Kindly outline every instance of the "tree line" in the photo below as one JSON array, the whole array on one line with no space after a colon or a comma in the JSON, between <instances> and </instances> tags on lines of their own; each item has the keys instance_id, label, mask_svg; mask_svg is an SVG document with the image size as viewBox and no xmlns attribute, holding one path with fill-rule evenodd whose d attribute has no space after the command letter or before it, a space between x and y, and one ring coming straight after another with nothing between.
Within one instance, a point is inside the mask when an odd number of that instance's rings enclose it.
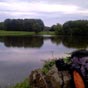
<instances>
[{"instance_id":1,"label":"tree line","mask_svg":"<svg viewBox=\"0 0 88 88\"><path fill-rule=\"evenodd\" d=\"M25 31L34 32L38 33L36 32L47 31L51 31L55 32L56 35L88 35L88 20L81 20L69 21L65 22L62 26L60 23L55 24L57 25L53 25L50 27L45 27L45 26L42 20L40 19L7 19L3 22L0 22L0 30L13 31Z\"/></svg>"},{"instance_id":2,"label":"tree line","mask_svg":"<svg viewBox=\"0 0 88 88\"><path fill-rule=\"evenodd\" d=\"M56 31L54 32L58 35L86 35L87 37L88 33L88 20L76 20L74 21L68 21L63 24L64 25L58 24L54 25L49 29L52 31Z\"/></svg>"},{"instance_id":3,"label":"tree line","mask_svg":"<svg viewBox=\"0 0 88 88\"><path fill-rule=\"evenodd\" d=\"M36 32L39 32L43 30L44 28L44 24L42 20L40 19L7 19L3 22L0 22L0 30L13 31L27 31L34 32L32 31Z\"/></svg>"}]
</instances>

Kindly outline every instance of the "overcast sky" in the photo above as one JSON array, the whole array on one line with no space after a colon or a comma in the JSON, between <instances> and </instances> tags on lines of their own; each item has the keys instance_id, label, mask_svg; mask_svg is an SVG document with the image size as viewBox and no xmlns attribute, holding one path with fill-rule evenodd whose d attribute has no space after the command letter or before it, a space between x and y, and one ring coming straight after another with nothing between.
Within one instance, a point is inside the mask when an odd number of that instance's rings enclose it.
<instances>
[{"instance_id":1,"label":"overcast sky","mask_svg":"<svg viewBox=\"0 0 88 88\"><path fill-rule=\"evenodd\" d=\"M63 23L69 20L85 19L88 19L88 0L0 0L0 21L2 21L8 18L17 18L15 19L22 18L33 18L42 19L44 21L45 25L51 26L52 25L58 23Z\"/></svg>"}]
</instances>

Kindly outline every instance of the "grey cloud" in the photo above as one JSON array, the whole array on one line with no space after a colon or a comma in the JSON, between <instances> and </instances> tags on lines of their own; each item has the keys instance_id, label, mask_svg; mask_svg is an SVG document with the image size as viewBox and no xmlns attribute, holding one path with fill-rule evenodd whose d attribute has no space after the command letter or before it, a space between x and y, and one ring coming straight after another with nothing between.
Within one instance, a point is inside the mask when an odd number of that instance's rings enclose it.
<instances>
[{"instance_id":1,"label":"grey cloud","mask_svg":"<svg viewBox=\"0 0 88 88\"><path fill-rule=\"evenodd\" d=\"M11 15L3 13L0 13L0 21L3 21L8 18L13 18Z\"/></svg>"},{"instance_id":2,"label":"grey cloud","mask_svg":"<svg viewBox=\"0 0 88 88\"><path fill-rule=\"evenodd\" d=\"M54 3L58 4L56 3L61 4L68 4L69 6L69 4L83 6L84 7L88 7L88 0L0 0L0 2L6 2L11 1L18 2L16 1L23 2L21 1L26 2L30 2L28 3L33 2L47 2L49 4Z\"/></svg>"},{"instance_id":3,"label":"grey cloud","mask_svg":"<svg viewBox=\"0 0 88 88\"><path fill-rule=\"evenodd\" d=\"M7 0L0 0L0 2L5 2Z\"/></svg>"},{"instance_id":4,"label":"grey cloud","mask_svg":"<svg viewBox=\"0 0 88 88\"><path fill-rule=\"evenodd\" d=\"M45 23L45 25L52 26L54 24L60 23L63 24L67 21L72 20L80 20L78 19L84 20L88 19L88 17L86 16L73 15L62 15L61 17L57 17L45 19L43 19Z\"/></svg>"},{"instance_id":5,"label":"grey cloud","mask_svg":"<svg viewBox=\"0 0 88 88\"><path fill-rule=\"evenodd\" d=\"M11 9L10 9L7 7L0 7L0 21L2 21L8 18L39 18L43 20L45 24L46 25L50 26L57 23L61 23L62 24L67 21L70 20L84 19L88 19L88 17L86 16L84 16L80 14L75 14L77 13L73 14L66 14L59 12L53 12L55 13L51 12L44 12L40 11L42 12L36 11L33 12L37 14L36 15L22 14L21 14L17 16L13 15L15 16L11 15L11 13L16 12L18 11ZM49 4L53 3L54 5L54 3L57 4L71 5L75 5L81 8L82 9L88 9L88 1L87 0L83 1L85 0L42 0L43 1L48 3ZM24 1L22 2L29 2L27 3L34 2L41 2L41 0L36 0L32 1L34 0L24 0L26 1L22 0L14 0L15 3L15 1L18 2L16 1L20 2ZM8 0L0 0L0 2L8 2Z\"/></svg>"},{"instance_id":6,"label":"grey cloud","mask_svg":"<svg viewBox=\"0 0 88 88\"><path fill-rule=\"evenodd\" d=\"M13 19L13 18L16 18L16 19L21 18L22 19L23 18L24 19L24 18L39 18L43 20L46 26L52 26L53 24L60 23L63 24L65 22L70 20L78 20L78 19L88 19L88 17L87 16L82 16L82 15L79 16L79 15L76 14L76 15L65 15L65 14L61 14L61 15L59 15L57 14L57 16L54 16L53 14L51 18L49 15L51 14L48 15L44 14L44 15L42 15L41 14L37 16L30 16L30 15L21 15L16 17L16 16L13 16L8 13L8 14L4 14L4 13L0 14L0 21L2 21L8 18L12 18ZM46 15L46 16L45 16Z\"/></svg>"},{"instance_id":7,"label":"grey cloud","mask_svg":"<svg viewBox=\"0 0 88 88\"><path fill-rule=\"evenodd\" d=\"M88 0L44 0L47 1L49 3L56 3L61 4L65 4L70 5L68 4L72 5L76 5L82 8L86 8L84 9L88 8Z\"/></svg>"},{"instance_id":8,"label":"grey cloud","mask_svg":"<svg viewBox=\"0 0 88 88\"><path fill-rule=\"evenodd\" d=\"M70 5L76 5L84 8L88 8L88 0L44 0L45 2L48 2L50 4L50 3L55 3L55 4L67 4L68 5L70 4ZM38 1L41 1L41 0L38 0ZM37 1L37 0L36 0Z\"/></svg>"}]
</instances>

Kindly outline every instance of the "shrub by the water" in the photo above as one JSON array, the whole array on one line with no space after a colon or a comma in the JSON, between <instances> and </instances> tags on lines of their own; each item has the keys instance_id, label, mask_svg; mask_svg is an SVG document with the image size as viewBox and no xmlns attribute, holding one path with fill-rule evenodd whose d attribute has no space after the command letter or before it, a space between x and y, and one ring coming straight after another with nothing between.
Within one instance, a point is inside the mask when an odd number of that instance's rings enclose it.
<instances>
[{"instance_id":1,"label":"shrub by the water","mask_svg":"<svg viewBox=\"0 0 88 88\"><path fill-rule=\"evenodd\" d=\"M45 63L42 69L40 70L45 74L49 73L48 72L52 67L55 63L55 60L47 60L49 61L45 61Z\"/></svg>"},{"instance_id":2,"label":"shrub by the water","mask_svg":"<svg viewBox=\"0 0 88 88\"><path fill-rule=\"evenodd\" d=\"M10 88L33 88L30 86L29 79L25 79L23 82L19 83L18 83L14 86Z\"/></svg>"},{"instance_id":3,"label":"shrub by the water","mask_svg":"<svg viewBox=\"0 0 88 88\"><path fill-rule=\"evenodd\" d=\"M48 60L44 61L44 64L42 68L41 67L41 72L46 75L52 67L53 65L54 67L56 59L51 59L53 60ZM30 85L29 79L25 79L23 82L19 83L18 83L14 86L10 88L32 88ZM69 61L67 57L62 59L66 62L64 63L66 63L70 62Z\"/></svg>"}]
</instances>

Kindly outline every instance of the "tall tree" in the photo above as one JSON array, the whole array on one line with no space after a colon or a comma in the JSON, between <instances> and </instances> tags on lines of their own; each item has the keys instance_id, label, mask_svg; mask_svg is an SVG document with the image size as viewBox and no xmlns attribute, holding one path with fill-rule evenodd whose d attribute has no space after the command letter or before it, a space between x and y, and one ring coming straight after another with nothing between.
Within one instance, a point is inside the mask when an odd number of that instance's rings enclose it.
<instances>
[{"instance_id":1,"label":"tall tree","mask_svg":"<svg viewBox=\"0 0 88 88\"><path fill-rule=\"evenodd\" d=\"M19 19L7 19L4 21L5 29L5 30L10 31L28 31L32 32L30 31L38 32L42 31L44 28L44 24L42 20L38 19L23 19L25 20Z\"/></svg>"}]
</instances>

